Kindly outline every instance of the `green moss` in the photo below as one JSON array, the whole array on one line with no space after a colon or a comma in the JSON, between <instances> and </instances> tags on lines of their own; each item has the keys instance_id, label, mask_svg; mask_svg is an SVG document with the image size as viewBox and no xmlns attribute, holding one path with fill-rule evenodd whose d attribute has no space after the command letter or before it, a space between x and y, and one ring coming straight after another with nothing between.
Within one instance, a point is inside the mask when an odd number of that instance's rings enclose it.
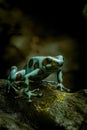
<instances>
[{"instance_id":1,"label":"green moss","mask_svg":"<svg viewBox=\"0 0 87 130\"><path fill-rule=\"evenodd\" d=\"M42 107L41 105L37 105L36 108L36 110L40 112L41 111L48 112L50 108L48 107Z\"/></svg>"},{"instance_id":2,"label":"green moss","mask_svg":"<svg viewBox=\"0 0 87 130\"><path fill-rule=\"evenodd\" d=\"M40 103L36 105L36 109L38 112L45 111L43 112L48 112L50 108L49 107L49 103L43 102L45 101L41 101Z\"/></svg>"},{"instance_id":3,"label":"green moss","mask_svg":"<svg viewBox=\"0 0 87 130\"><path fill-rule=\"evenodd\" d=\"M61 93L63 94L58 94L57 99L56 101L59 102L61 102L65 100L65 97L68 95L65 93Z\"/></svg>"}]
</instances>

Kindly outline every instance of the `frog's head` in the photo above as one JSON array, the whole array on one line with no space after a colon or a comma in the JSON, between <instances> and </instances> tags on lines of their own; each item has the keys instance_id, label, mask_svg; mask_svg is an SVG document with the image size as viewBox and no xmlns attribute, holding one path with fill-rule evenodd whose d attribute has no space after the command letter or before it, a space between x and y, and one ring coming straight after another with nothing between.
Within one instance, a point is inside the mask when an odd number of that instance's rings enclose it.
<instances>
[{"instance_id":1,"label":"frog's head","mask_svg":"<svg viewBox=\"0 0 87 130\"><path fill-rule=\"evenodd\" d=\"M16 71L17 73L18 68L16 66L12 66L11 69L11 71Z\"/></svg>"},{"instance_id":2,"label":"frog's head","mask_svg":"<svg viewBox=\"0 0 87 130\"><path fill-rule=\"evenodd\" d=\"M64 57L62 55L58 55L57 58L60 66L63 65L64 61Z\"/></svg>"}]
</instances>

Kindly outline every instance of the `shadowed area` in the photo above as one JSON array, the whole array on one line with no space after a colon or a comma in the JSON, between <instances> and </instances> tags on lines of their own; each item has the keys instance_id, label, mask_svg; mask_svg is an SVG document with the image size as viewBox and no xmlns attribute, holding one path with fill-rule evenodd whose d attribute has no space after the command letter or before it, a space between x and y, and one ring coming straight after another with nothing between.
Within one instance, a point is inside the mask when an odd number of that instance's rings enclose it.
<instances>
[{"instance_id":1,"label":"shadowed area","mask_svg":"<svg viewBox=\"0 0 87 130\"><path fill-rule=\"evenodd\" d=\"M0 129L9 130L10 128L9 120L18 130L22 129L25 130L25 128L31 130L36 129L38 130L45 129L49 130L50 124L53 129L67 130L71 130L71 128L79 130L87 129L87 124L86 117L87 113L85 112L86 106L86 92L82 91L82 89L87 89L86 77L85 75L87 72L86 55L87 49L86 45L87 41L87 12L86 8L87 8L85 0L76 2L72 1L68 2L64 1L56 2L50 1L49 3L45 2L30 1L24 0L0 0L0 79L7 79L9 72L11 66L16 65L19 69L19 70L23 68L27 62L30 57L35 56L47 55L52 56L56 56L60 54L64 55L64 64L62 68L63 74L63 83L65 87L71 89L72 93L62 93L56 90L49 86L40 86L42 91L45 95L40 99L34 98L34 103L28 106L23 99L15 100L12 98L14 93L13 90L9 99L9 101L4 93L5 89L3 90L4 86L7 87L3 84L7 82L6 81L1 85L1 89L0 93L1 97L0 104L0 111L2 115L0 119ZM46 78L46 80L57 81L57 74L53 72L53 74ZM5 128L2 124L5 119ZM32 121L35 126L31 128ZM15 111L18 112L16 116ZM22 119L23 124L20 123ZM77 92L81 90L81 93ZM12 112L11 115L8 113ZM17 122L14 121L16 118Z\"/></svg>"},{"instance_id":2,"label":"shadowed area","mask_svg":"<svg viewBox=\"0 0 87 130\"><path fill-rule=\"evenodd\" d=\"M87 99L87 90L85 89L82 90L74 93L68 93L64 91L62 93L61 91L56 89L55 85L49 84L37 85L33 85L30 89L39 88L43 95L42 97L32 97L32 102L29 103L28 100L27 96L22 93L22 96L18 98L15 98L16 94L12 88L9 94L6 94L7 81L5 80L0 80L0 124L0 128L4 128L10 130L26 130L24 129L31 130L44 130L44 129L48 130L52 128L53 129L58 130L56 129L65 130L86 130L87 128L87 103L86 105ZM22 84L21 88L22 90L24 86Z\"/></svg>"}]
</instances>

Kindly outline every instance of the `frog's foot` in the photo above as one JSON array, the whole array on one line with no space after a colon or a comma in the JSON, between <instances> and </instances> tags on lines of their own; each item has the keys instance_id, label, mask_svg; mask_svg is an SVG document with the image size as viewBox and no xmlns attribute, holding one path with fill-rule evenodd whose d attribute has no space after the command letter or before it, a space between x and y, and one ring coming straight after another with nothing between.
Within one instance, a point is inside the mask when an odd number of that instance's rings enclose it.
<instances>
[{"instance_id":1,"label":"frog's foot","mask_svg":"<svg viewBox=\"0 0 87 130\"><path fill-rule=\"evenodd\" d=\"M10 93L11 88L16 92L18 92L18 88L16 84L13 82L14 83L8 82L7 91L7 93Z\"/></svg>"},{"instance_id":2,"label":"frog's foot","mask_svg":"<svg viewBox=\"0 0 87 130\"><path fill-rule=\"evenodd\" d=\"M39 88L33 90L31 90L31 94L32 93L34 94L33 95L41 97L43 94L42 93L38 93L36 94L32 92L34 92L39 91Z\"/></svg>"},{"instance_id":3,"label":"frog's foot","mask_svg":"<svg viewBox=\"0 0 87 130\"><path fill-rule=\"evenodd\" d=\"M42 95L42 93L34 93L35 91L39 91L39 88L32 90L28 90L26 91L25 89L24 94L28 96L29 100L27 101L32 102L31 97L41 97Z\"/></svg>"},{"instance_id":4,"label":"frog's foot","mask_svg":"<svg viewBox=\"0 0 87 130\"><path fill-rule=\"evenodd\" d=\"M65 91L70 92L70 89L63 87L65 86L61 83L59 83L55 86L62 91Z\"/></svg>"}]
</instances>

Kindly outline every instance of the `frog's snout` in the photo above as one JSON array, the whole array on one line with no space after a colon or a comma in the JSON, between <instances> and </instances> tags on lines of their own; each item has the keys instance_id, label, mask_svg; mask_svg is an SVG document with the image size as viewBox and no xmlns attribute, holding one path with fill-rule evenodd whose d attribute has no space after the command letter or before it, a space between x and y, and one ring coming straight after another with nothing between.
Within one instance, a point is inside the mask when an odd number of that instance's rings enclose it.
<instances>
[{"instance_id":1,"label":"frog's snout","mask_svg":"<svg viewBox=\"0 0 87 130\"><path fill-rule=\"evenodd\" d=\"M57 58L59 61L60 65L63 65L64 61L64 57L62 55L58 55Z\"/></svg>"}]
</instances>

